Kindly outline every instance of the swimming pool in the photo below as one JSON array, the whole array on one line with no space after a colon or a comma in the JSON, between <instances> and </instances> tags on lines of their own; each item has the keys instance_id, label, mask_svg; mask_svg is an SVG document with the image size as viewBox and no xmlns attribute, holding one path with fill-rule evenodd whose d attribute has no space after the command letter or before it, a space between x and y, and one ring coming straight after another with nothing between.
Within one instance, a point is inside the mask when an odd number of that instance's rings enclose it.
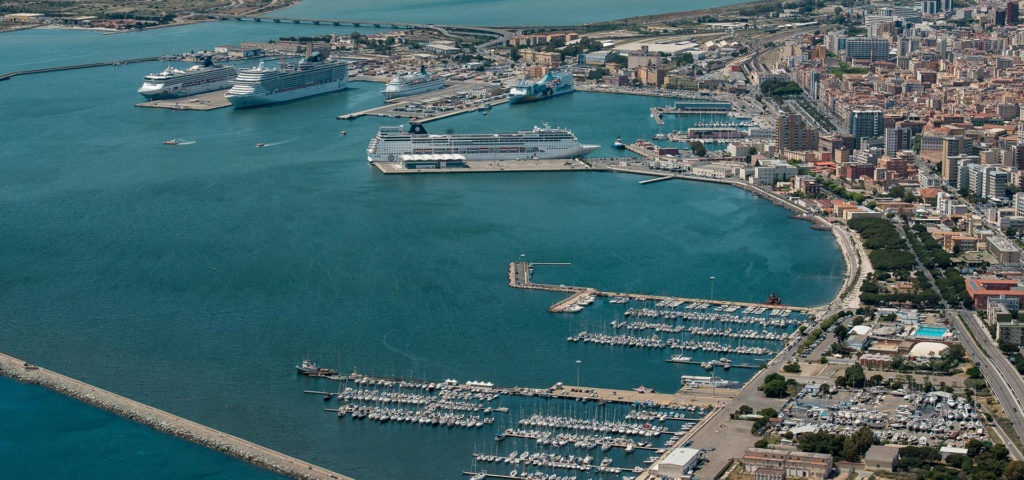
<instances>
[{"instance_id":1,"label":"swimming pool","mask_svg":"<svg viewBox=\"0 0 1024 480\"><path fill-rule=\"evenodd\" d=\"M917 328L913 336L924 337L932 337L939 338L944 336L948 331L948 327L921 326Z\"/></svg>"}]
</instances>

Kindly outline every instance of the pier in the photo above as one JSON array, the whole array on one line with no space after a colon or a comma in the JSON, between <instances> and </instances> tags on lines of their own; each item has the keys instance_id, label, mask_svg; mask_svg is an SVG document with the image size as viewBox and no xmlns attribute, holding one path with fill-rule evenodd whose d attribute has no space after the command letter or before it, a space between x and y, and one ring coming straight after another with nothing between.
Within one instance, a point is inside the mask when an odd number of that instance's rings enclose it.
<instances>
[{"instance_id":1,"label":"pier","mask_svg":"<svg viewBox=\"0 0 1024 480\"><path fill-rule=\"evenodd\" d=\"M806 307L787 306L759 303L704 299L644 294L601 291L588 287L544 284L532 283L530 276L533 263L523 262L511 262L509 266L509 286L516 288L552 291L572 294L571 298L592 295L606 297L627 297L631 299L645 301L677 301L683 303L703 303L717 305L734 305L746 307L783 308L800 312L807 312L811 310ZM549 311L553 311L558 306L562 306L562 312L568 299L564 299L549 307Z\"/></svg>"},{"instance_id":2,"label":"pier","mask_svg":"<svg viewBox=\"0 0 1024 480\"><path fill-rule=\"evenodd\" d=\"M352 120L365 116L373 116L410 119L422 124L466 113L488 110L494 106L508 102L506 95L492 96L482 93L475 97L464 98L475 91L492 90L494 85L474 82L450 82L449 86L423 93L390 99L386 100L386 105L336 116L340 120Z\"/></svg>"},{"instance_id":3,"label":"pier","mask_svg":"<svg viewBox=\"0 0 1024 480\"><path fill-rule=\"evenodd\" d=\"M638 184L642 185L646 185L646 184L658 182L675 178L674 176L668 175L670 176L665 176L649 179L639 181Z\"/></svg>"},{"instance_id":4,"label":"pier","mask_svg":"<svg viewBox=\"0 0 1024 480\"><path fill-rule=\"evenodd\" d=\"M225 96L227 89L223 89L184 97L165 99L153 100L135 104L136 107L157 108L162 108L174 110L188 110L207 111L222 108L229 107L231 104Z\"/></svg>"},{"instance_id":5,"label":"pier","mask_svg":"<svg viewBox=\"0 0 1024 480\"><path fill-rule=\"evenodd\" d=\"M295 479L312 480L353 480L348 477L276 451L180 417L32 364L5 354L0 353L0 374L21 382L38 385L169 434L235 457L252 464Z\"/></svg>"},{"instance_id":6,"label":"pier","mask_svg":"<svg viewBox=\"0 0 1024 480\"><path fill-rule=\"evenodd\" d=\"M121 60L66 66L44 68L27 70L12 72L5 74L0 74L0 81L4 81L17 76L42 73L81 69L108 66L115 66L125 64L148 62L160 60L160 57L145 57L143 58Z\"/></svg>"},{"instance_id":7,"label":"pier","mask_svg":"<svg viewBox=\"0 0 1024 480\"><path fill-rule=\"evenodd\" d=\"M657 125L665 125L662 115L661 110L657 107L651 107L651 113L650 115L652 119L654 119Z\"/></svg>"}]
</instances>

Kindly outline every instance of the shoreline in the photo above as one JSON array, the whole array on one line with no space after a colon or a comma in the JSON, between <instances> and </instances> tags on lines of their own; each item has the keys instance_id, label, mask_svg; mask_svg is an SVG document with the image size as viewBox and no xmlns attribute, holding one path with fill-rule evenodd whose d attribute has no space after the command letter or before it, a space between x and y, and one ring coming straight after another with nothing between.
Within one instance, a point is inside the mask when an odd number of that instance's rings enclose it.
<instances>
[{"instance_id":1,"label":"shoreline","mask_svg":"<svg viewBox=\"0 0 1024 480\"><path fill-rule=\"evenodd\" d=\"M292 478L304 480L354 480L349 477L200 424L86 383L29 363L0 352L0 374L19 382L41 386L57 393L107 411L167 434L233 457L261 468Z\"/></svg>"}]
</instances>

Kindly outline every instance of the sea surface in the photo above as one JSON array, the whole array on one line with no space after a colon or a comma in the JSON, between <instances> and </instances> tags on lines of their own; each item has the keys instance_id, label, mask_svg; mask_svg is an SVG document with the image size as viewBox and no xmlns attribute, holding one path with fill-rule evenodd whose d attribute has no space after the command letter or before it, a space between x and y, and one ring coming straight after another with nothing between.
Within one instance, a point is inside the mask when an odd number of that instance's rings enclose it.
<instances>
[{"instance_id":1,"label":"sea surface","mask_svg":"<svg viewBox=\"0 0 1024 480\"><path fill-rule=\"evenodd\" d=\"M621 389L643 385L667 392L678 388L680 374L704 374L698 366L665 363L670 352L614 348L566 342L567 336L621 317L621 310L598 304L575 317L545 313L560 295L508 288L506 271L510 260L569 262L571 266L538 268L536 280L642 293L708 297L714 275L714 298L761 302L772 292L791 305L826 304L839 289L845 267L833 239L767 202L731 186L677 181L638 185L638 177L607 172L383 176L365 162L365 147L378 127L397 121L372 117L340 122L336 115L382 105L381 84L355 83L347 91L257 110L194 112L136 108L140 79L164 65L149 63L24 76L0 83L0 312L1 350L96 385L360 479L453 479L470 466L472 450L493 444L494 429L467 431L340 421L324 411L321 399L302 390L338 388L334 382L298 377L292 367L306 356L346 371L539 387L575 380L577 359L583 384ZM0 35L0 71L178 52L283 35L316 34L346 29L226 22L119 35L61 31L29 31ZM689 117L659 128L648 116L649 108L670 102L664 99L579 92L543 102L497 108L427 124L430 132L489 132L531 128L544 122L571 128L582 142L602 145L595 157L622 154L607 147L618 135L628 141L687 126ZM41 443L63 435L67 419L35 411ZM249 476L252 467L227 458L218 477ZM83 431L77 438L119 449L103 433ZM50 461L49 451L26 449L18 461ZM0 398L16 398L24 387L0 383ZM177 478L203 478L208 467L174 471ZM7 429L0 429L0 443L22 440ZM750 373L733 368L725 377L740 380ZM122 468L156 469L143 462ZM15 408L14 399L0 402L0 408ZM162 145L174 137L182 146Z\"/></svg>"},{"instance_id":2,"label":"sea surface","mask_svg":"<svg viewBox=\"0 0 1024 480\"><path fill-rule=\"evenodd\" d=\"M741 3L743 0L713 0L705 2L662 0L642 0L634 2L625 2L617 0L563 0L556 2L546 2L535 0L445 0L428 2L417 0L380 0L373 2L341 1L337 0L305 0L297 5L274 12L272 16L296 18L314 18L444 24L492 26L511 25L572 25L647 15L702 9Z\"/></svg>"},{"instance_id":3,"label":"sea surface","mask_svg":"<svg viewBox=\"0 0 1024 480\"><path fill-rule=\"evenodd\" d=\"M21 383L0 376L0 455L3 461L3 478L17 479L72 478L78 479L135 478L160 479L204 478L229 479L274 479L280 476L195 444L163 433L116 415L55 393L42 387Z\"/></svg>"}]
</instances>

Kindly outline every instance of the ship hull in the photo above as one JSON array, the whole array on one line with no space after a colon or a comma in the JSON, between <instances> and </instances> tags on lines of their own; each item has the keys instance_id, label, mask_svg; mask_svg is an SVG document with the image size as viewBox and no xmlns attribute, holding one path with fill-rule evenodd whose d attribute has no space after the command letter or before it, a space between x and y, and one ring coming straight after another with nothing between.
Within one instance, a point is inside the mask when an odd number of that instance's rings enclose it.
<instances>
[{"instance_id":1,"label":"ship hull","mask_svg":"<svg viewBox=\"0 0 1024 480\"><path fill-rule=\"evenodd\" d=\"M282 92L268 93L255 92L242 94L225 94L226 98L236 109L249 108L253 108L286 102L294 101L313 96L335 92L348 88L348 80L337 80L339 81L330 82Z\"/></svg>"},{"instance_id":2,"label":"ship hull","mask_svg":"<svg viewBox=\"0 0 1024 480\"><path fill-rule=\"evenodd\" d=\"M509 103L514 104L526 103L548 99L573 92L573 90L562 92L552 92L548 95L540 94L524 94L520 95L516 94L508 94Z\"/></svg>"},{"instance_id":3,"label":"ship hull","mask_svg":"<svg viewBox=\"0 0 1024 480\"><path fill-rule=\"evenodd\" d=\"M493 161L516 160L539 160L566 159L584 157L599 147L595 145L581 145L572 149L558 149L546 151L542 150L534 153L504 152L478 153L455 153L465 157L466 161ZM401 155L406 153L378 153L376 154L368 154L368 162L390 162L399 161ZM405 152L412 155L412 152Z\"/></svg>"},{"instance_id":4,"label":"ship hull","mask_svg":"<svg viewBox=\"0 0 1024 480\"><path fill-rule=\"evenodd\" d=\"M177 98L205 93L218 90L227 89L231 87L231 78L223 80L185 87L175 88L172 86L165 86L155 89L148 89L145 87L138 89L138 93L150 101L155 100Z\"/></svg>"}]
</instances>

